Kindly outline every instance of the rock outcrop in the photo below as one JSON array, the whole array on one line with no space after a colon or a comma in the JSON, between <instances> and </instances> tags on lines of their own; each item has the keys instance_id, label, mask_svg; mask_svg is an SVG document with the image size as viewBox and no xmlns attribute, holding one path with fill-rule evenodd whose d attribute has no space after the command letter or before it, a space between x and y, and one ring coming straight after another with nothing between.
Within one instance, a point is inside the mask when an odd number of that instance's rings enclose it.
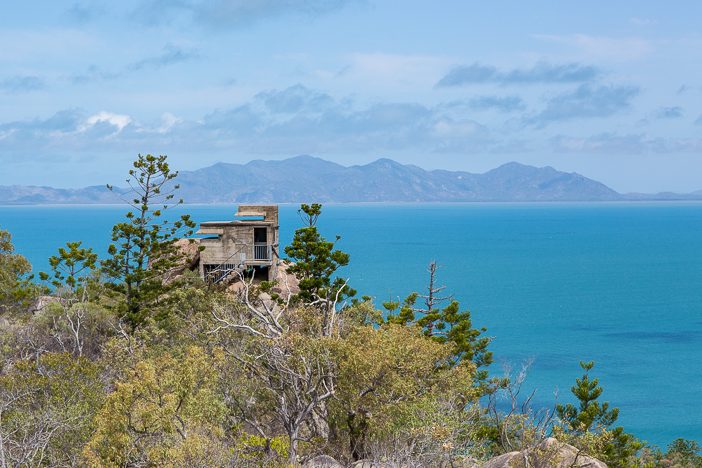
<instances>
[{"instance_id":1,"label":"rock outcrop","mask_svg":"<svg viewBox=\"0 0 702 468\"><path fill-rule=\"evenodd\" d=\"M353 463L349 468L397 468L399 465L389 462L383 462L368 460L360 460Z\"/></svg>"},{"instance_id":2,"label":"rock outcrop","mask_svg":"<svg viewBox=\"0 0 702 468\"><path fill-rule=\"evenodd\" d=\"M178 256L182 258L178 265L168 271L164 276L164 282L167 283L172 281L183 274L188 270L192 271L198 268L200 260L200 238L183 238L174 242L174 246L178 254Z\"/></svg>"},{"instance_id":3,"label":"rock outcrop","mask_svg":"<svg viewBox=\"0 0 702 468\"><path fill-rule=\"evenodd\" d=\"M46 295L43 295L36 298L29 307L29 313L36 314L43 311L46 307L53 303L57 303L65 305L68 302L64 299L59 297Z\"/></svg>"},{"instance_id":4,"label":"rock outcrop","mask_svg":"<svg viewBox=\"0 0 702 468\"><path fill-rule=\"evenodd\" d=\"M607 465L601 461L583 454L578 449L571 445L559 442L556 438L547 438L536 447L520 451L510 452L494 458L482 465L483 468L567 468L573 467L584 468L607 468Z\"/></svg>"},{"instance_id":5,"label":"rock outcrop","mask_svg":"<svg viewBox=\"0 0 702 468\"><path fill-rule=\"evenodd\" d=\"M289 294L294 295L300 293L299 281L295 275L289 272L289 264L281 260L277 270L276 284L273 288L272 291L285 299Z\"/></svg>"},{"instance_id":6,"label":"rock outcrop","mask_svg":"<svg viewBox=\"0 0 702 468\"><path fill-rule=\"evenodd\" d=\"M278 296L285 302L289 297L299 293L300 292L299 281L296 276L288 271L289 265L286 263L281 261L277 270L277 275L275 278L275 284L271 290L272 293ZM233 294L240 294L245 290L245 286L235 275L230 278L231 282L227 288L227 291Z\"/></svg>"},{"instance_id":7,"label":"rock outcrop","mask_svg":"<svg viewBox=\"0 0 702 468\"><path fill-rule=\"evenodd\" d=\"M329 456L325 455L319 455L309 460L303 464L303 468L344 468L343 465L338 462L333 458Z\"/></svg>"},{"instance_id":8,"label":"rock outcrop","mask_svg":"<svg viewBox=\"0 0 702 468\"><path fill-rule=\"evenodd\" d=\"M169 283L189 270L192 271L198 269L200 261L200 238L185 238L177 240L174 244L179 256L183 259L180 264L168 271L165 276L164 282ZM288 296L300 293L299 285L299 281L294 275L289 272L289 264L282 260L277 267L277 275L274 280L276 284L271 291L285 300ZM230 283L226 290L234 294L238 294L243 291L244 286L236 275L231 275L226 282Z\"/></svg>"}]
</instances>

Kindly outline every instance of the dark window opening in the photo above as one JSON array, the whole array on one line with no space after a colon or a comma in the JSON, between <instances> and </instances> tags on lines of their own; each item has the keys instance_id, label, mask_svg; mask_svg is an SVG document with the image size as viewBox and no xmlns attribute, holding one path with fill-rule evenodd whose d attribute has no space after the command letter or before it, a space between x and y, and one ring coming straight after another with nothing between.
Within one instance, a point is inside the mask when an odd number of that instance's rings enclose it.
<instances>
[{"instance_id":1,"label":"dark window opening","mask_svg":"<svg viewBox=\"0 0 702 468\"><path fill-rule=\"evenodd\" d=\"M270 260L271 256L270 247L267 241L267 228L254 228L254 260Z\"/></svg>"},{"instance_id":2,"label":"dark window opening","mask_svg":"<svg viewBox=\"0 0 702 468\"><path fill-rule=\"evenodd\" d=\"M259 244L259 243L263 243L263 244L267 243L267 228L254 228L254 243Z\"/></svg>"}]
</instances>

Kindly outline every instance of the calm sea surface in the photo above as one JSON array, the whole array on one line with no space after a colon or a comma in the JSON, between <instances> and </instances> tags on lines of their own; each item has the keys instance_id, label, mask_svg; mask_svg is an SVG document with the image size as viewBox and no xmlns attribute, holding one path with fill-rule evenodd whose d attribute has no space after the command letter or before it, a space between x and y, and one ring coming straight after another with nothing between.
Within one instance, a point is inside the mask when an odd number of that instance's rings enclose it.
<instances>
[{"instance_id":1,"label":"calm sea surface","mask_svg":"<svg viewBox=\"0 0 702 468\"><path fill-rule=\"evenodd\" d=\"M496 360L491 372L501 374L504 364L518 369L522 362L533 359L525 387L536 390L536 405L553 406L557 390L558 401L572 401L569 389L579 372L578 360L596 360L595 372L606 390L602 397L621 409L620 422L632 432L650 442L664 446L676 436L702 440L702 204L570 204L326 205L319 226L326 236L342 235L338 246L351 254L351 264L344 272L359 293L374 296L378 303L426 287L426 264L434 258L442 266L439 279L473 315L475 326L487 326ZM126 210L122 207L74 207L0 207L0 227L12 232L17 250L29 258L37 270L48 270L47 258L66 241L79 240L103 254L109 242L110 229ZM198 221L231 219L236 206L183 206ZM287 245L300 222L294 206L281 206L281 242Z\"/></svg>"}]
</instances>

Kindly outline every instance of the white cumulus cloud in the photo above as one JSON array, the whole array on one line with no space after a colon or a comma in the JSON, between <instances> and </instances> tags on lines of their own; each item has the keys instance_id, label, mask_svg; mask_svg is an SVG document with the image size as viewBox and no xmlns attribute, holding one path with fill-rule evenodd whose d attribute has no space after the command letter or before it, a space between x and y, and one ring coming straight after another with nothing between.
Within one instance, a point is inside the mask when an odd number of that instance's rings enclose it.
<instances>
[{"instance_id":1,"label":"white cumulus cloud","mask_svg":"<svg viewBox=\"0 0 702 468\"><path fill-rule=\"evenodd\" d=\"M119 133L128 125L133 122L130 116L122 114L118 114L105 111L101 111L88 117L78 128L78 132L84 132L101 123L106 123L116 128L115 133Z\"/></svg>"}]
</instances>

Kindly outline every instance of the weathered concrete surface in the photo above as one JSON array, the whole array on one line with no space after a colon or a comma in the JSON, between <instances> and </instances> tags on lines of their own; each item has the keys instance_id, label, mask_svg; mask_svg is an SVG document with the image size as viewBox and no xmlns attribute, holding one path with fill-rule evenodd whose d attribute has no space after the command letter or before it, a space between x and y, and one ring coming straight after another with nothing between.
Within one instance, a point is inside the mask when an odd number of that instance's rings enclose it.
<instances>
[{"instance_id":1,"label":"weathered concrete surface","mask_svg":"<svg viewBox=\"0 0 702 468\"><path fill-rule=\"evenodd\" d=\"M484 468L568 468L572 467L585 468L607 468L607 465L603 462L594 458L581 454L578 449L568 444L562 443L554 438L548 438L542 442L535 448L525 450L506 453L490 460L481 466Z\"/></svg>"},{"instance_id":2,"label":"weathered concrete surface","mask_svg":"<svg viewBox=\"0 0 702 468\"><path fill-rule=\"evenodd\" d=\"M268 267L268 277L264 280L274 280L280 260L278 250L279 244L278 205L240 205L235 216L254 217L260 217L264 219L238 219L230 221L214 221L202 222L197 233L209 236L200 240L203 249L200 255L199 273L203 279L209 270L223 264L247 267ZM265 241L256 240L256 232L265 233Z\"/></svg>"},{"instance_id":3,"label":"weathered concrete surface","mask_svg":"<svg viewBox=\"0 0 702 468\"><path fill-rule=\"evenodd\" d=\"M201 239L197 238L187 239L180 239L174 243L179 255L181 255L183 259L182 263L168 271L164 277L164 282L169 283L189 270L194 271L198 269L202 260L201 251ZM271 291L285 300L290 296L300 293L299 281L293 274L288 271L290 265L286 262L281 262L276 269L276 276L270 279L276 283ZM225 281L229 283L227 290L233 294L238 294L242 293L244 289L244 285L236 274L233 274ZM262 280L266 278L257 278L257 280Z\"/></svg>"}]
</instances>

